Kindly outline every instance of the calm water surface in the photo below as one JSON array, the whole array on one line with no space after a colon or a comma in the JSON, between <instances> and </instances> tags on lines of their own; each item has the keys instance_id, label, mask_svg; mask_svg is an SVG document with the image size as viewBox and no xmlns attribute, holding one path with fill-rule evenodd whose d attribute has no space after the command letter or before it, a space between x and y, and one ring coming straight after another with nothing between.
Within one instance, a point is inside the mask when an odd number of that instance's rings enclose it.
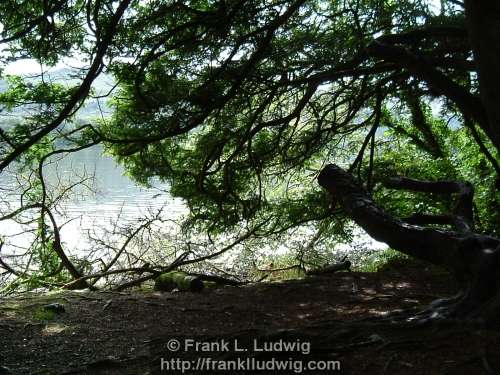
<instances>
[{"instance_id":1,"label":"calm water surface","mask_svg":"<svg viewBox=\"0 0 500 375\"><path fill-rule=\"evenodd\" d=\"M89 184L93 192L82 188L77 188L72 198L61 204L61 211L57 218L59 225L66 222L61 231L61 236L66 249L69 253L76 253L86 252L91 246L86 238L86 232L94 229L98 235L112 228L119 217L120 223L129 223L147 215L148 211L155 211L164 206L164 216L174 219L178 218L187 213L187 208L180 199L175 199L167 193L168 185L157 183L154 188L144 188L137 185L129 178L125 174L123 167L117 164L111 157L103 155L101 146L96 146L74 154L70 154L46 168L45 177L48 185L56 186L62 183L67 185L80 179L83 174L95 176ZM387 246L370 239L364 232L360 231L353 244L340 245L340 250L349 252L359 246L370 249L383 249ZM22 233L22 229L14 222L0 222L0 235L11 235L15 233ZM29 245L29 236L22 234L10 239L11 246L4 246L4 253L14 250L12 245L25 246ZM0 182L0 188L9 184L5 179ZM13 205L18 197L12 197Z\"/></svg>"},{"instance_id":2,"label":"calm water surface","mask_svg":"<svg viewBox=\"0 0 500 375\"><path fill-rule=\"evenodd\" d=\"M61 230L62 239L68 249L84 249L88 244L85 238L86 231L93 228L99 230L112 227L112 223L119 217L121 222L129 222L144 216L150 210L156 210L166 204L166 213L173 218L178 217L185 213L186 209L181 200L172 198L165 190L169 190L167 185L158 183L154 188L146 188L138 186L129 178L125 174L123 167L117 164L111 157L103 155L101 146L96 146L73 154L68 154L63 159L59 159L46 168L45 177L49 186L66 185L76 182L84 175L93 178L87 182L92 191L82 187L78 187L72 197L61 204L61 214L57 217L59 225L70 220ZM20 228L14 222L0 222L0 234L11 234L19 232ZM23 239L21 235L15 239L16 245L22 245ZM4 179L0 185L5 185L13 182ZM14 205L16 197L8 197Z\"/></svg>"}]
</instances>

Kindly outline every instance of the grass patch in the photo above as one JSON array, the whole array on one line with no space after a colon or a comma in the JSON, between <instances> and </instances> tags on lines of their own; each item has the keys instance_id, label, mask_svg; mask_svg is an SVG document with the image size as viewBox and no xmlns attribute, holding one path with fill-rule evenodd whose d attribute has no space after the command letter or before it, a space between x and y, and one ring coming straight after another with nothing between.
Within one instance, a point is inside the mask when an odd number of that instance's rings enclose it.
<instances>
[{"instance_id":1,"label":"grass patch","mask_svg":"<svg viewBox=\"0 0 500 375\"><path fill-rule=\"evenodd\" d=\"M406 262L411 258L408 256L390 248L383 250L379 251L361 259L360 265L356 267L356 271L365 272L377 272L388 267L392 265L399 264Z\"/></svg>"},{"instance_id":2,"label":"grass patch","mask_svg":"<svg viewBox=\"0 0 500 375\"><path fill-rule=\"evenodd\" d=\"M377 252L363 259L360 265L354 270L362 272L404 272L405 269L418 269L441 275L448 274L448 271L442 268L407 255L390 248Z\"/></svg>"},{"instance_id":3,"label":"grass patch","mask_svg":"<svg viewBox=\"0 0 500 375\"><path fill-rule=\"evenodd\" d=\"M50 321L56 318L56 314L54 311L48 310L44 308L38 308L33 314L33 320L40 321Z\"/></svg>"}]
</instances>

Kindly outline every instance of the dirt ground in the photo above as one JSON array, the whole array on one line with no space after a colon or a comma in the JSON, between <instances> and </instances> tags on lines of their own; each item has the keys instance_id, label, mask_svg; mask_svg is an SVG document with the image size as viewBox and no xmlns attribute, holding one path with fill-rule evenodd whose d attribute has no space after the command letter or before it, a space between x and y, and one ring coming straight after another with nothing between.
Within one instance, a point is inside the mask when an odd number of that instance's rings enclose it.
<instances>
[{"instance_id":1,"label":"dirt ground","mask_svg":"<svg viewBox=\"0 0 500 375\"><path fill-rule=\"evenodd\" d=\"M192 360L209 355L217 360L233 360L240 355L231 347L229 351L218 348L202 353L190 349L174 353L169 347L171 339L205 342L225 340L232 343L239 340L245 348L253 342L283 342L310 343L311 351L298 350L257 352L254 347L244 354L245 358L268 360L275 357L286 361L305 360L338 361L334 371L303 371L312 374L494 374L500 367L500 332L460 325L393 323L386 319L388 312L403 310L405 315L426 305L434 299L454 294L455 287L448 277L423 270L416 272L404 270L369 273L344 272L300 280L204 290L200 293L159 293L65 292L41 296L25 295L0 301L0 374L137 374L182 373L167 370L162 366L177 355L181 358ZM293 371L235 371L217 372L212 368L204 371L192 369L183 373L259 373L298 373L297 368ZM64 310L49 315L41 313L49 303L61 304Z\"/></svg>"}]
</instances>

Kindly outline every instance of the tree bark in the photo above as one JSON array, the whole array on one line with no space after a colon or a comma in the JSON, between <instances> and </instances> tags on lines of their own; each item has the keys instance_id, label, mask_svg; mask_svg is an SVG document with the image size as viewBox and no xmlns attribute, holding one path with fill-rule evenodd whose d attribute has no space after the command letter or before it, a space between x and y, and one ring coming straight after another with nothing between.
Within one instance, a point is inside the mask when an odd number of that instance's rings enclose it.
<instances>
[{"instance_id":1,"label":"tree bark","mask_svg":"<svg viewBox=\"0 0 500 375\"><path fill-rule=\"evenodd\" d=\"M354 180L353 176L337 166L330 164L323 169L318 178L319 184L330 192L346 213L374 239L386 243L391 247L406 254L448 269L460 281L463 288L462 298L447 306L446 316L453 316L471 318L478 318L486 322L500 323L498 316L500 311L500 240L490 236L475 233L465 230L460 231L431 228L406 222L387 213L376 204L365 190ZM423 191L455 192L459 195L459 201L472 201L472 191L470 185L457 182L423 182L399 179L398 183L392 179L392 187ZM458 204L453 211L458 214L463 212L463 205Z\"/></svg>"},{"instance_id":2,"label":"tree bark","mask_svg":"<svg viewBox=\"0 0 500 375\"><path fill-rule=\"evenodd\" d=\"M465 0L465 10L468 32L474 54L474 58L477 68L480 91L480 96L488 118L489 128L488 134L496 149L500 151L500 67L500 2L488 0Z\"/></svg>"}]
</instances>

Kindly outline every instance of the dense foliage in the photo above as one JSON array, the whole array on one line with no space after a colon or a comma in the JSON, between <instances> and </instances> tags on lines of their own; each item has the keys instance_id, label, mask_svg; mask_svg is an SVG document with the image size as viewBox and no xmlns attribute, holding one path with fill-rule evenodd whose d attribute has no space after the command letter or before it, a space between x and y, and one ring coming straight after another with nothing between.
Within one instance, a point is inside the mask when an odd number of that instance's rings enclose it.
<instances>
[{"instance_id":1,"label":"dense foliage","mask_svg":"<svg viewBox=\"0 0 500 375\"><path fill-rule=\"evenodd\" d=\"M170 1L52 0L21 2L10 0L0 4L3 53L0 58L5 63L31 57L47 69L68 58L77 59L86 66L75 70L66 84L43 78L7 77L7 88L0 95L1 111L26 110L24 118L14 125L1 127L1 172L17 159L21 169L32 172L29 193L17 215L27 209L39 208L43 226L59 197L49 196L43 180L43 167L52 155L77 151L100 142L122 164L133 178L146 185L158 178L169 183L172 195L183 198L191 210L183 228L219 236L246 228L256 240L290 232L302 226L318 241L350 238L348 221L314 180L324 164L333 162L349 169L384 206L401 217L416 212L435 213L446 211L453 203L449 198L390 191L379 182L396 174L424 180L448 179L470 181L476 189L475 210L478 231L495 234L500 230L498 144L481 111L474 110L480 87L462 1L318 0L214 0ZM98 96L91 87L99 75L112 76L117 85L107 94L112 116L77 122L79 110ZM81 275L79 270L68 270L74 279Z\"/></svg>"}]
</instances>

